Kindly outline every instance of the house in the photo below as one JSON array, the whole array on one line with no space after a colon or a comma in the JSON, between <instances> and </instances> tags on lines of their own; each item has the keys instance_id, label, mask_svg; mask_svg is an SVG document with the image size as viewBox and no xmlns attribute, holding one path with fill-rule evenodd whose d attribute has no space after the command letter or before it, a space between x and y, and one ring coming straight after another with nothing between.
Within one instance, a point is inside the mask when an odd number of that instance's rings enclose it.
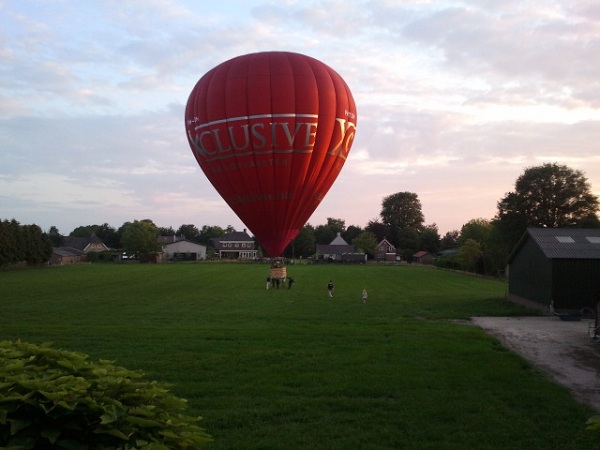
<instances>
[{"instance_id":1,"label":"house","mask_svg":"<svg viewBox=\"0 0 600 450\"><path fill-rule=\"evenodd\" d=\"M412 255L412 259L413 263L420 264L433 264L434 262L434 255L426 251L420 251Z\"/></svg>"},{"instance_id":2,"label":"house","mask_svg":"<svg viewBox=\"0 0 600 450\"><path fill-rule=\"evenodd\" d=\"M245 228L242 232L234 231L228 232L225 236L212 239L215 254L221 259L253 259L257 258L257 250L255 244L255 240L250 237Z\"/></svg>"},{"instance_id":3,"label":"house","mask_svg":"<svg viewBox=\"0 0 600 450\"><path fill-rule=\"evenodd\" d=\"M508 299L547 311L552 304L555 310L576 311L585 308L594 308L600 291L600 229L534 228L528 228L511 253L508 260Z\"/></svg>"},{"instance_id":4,"label":"house","mask_svg":"<svg viewBox=\"0 0 600 450\"><path fill-rule=\"evenodd\" d=\"M376 261L396 261L397 259L396 249L394 245L391 244L388 240L384 238L381 242L378 243L375 252L375 257Z\"/></svg>"},{"instance_id":5,"label":"house","mask_svg":"<svg viewBox=\"0 0 600 450\"><path fill-rule=\"evenodd\" d=\"M54 247L51 256L49 260L49 264L54 265L64 265L82 262L86 261L86 253L83 251L75 248L69 247Z\"/></svg>"},{"instance_id":6,"label":"house","mask_svg":"<svg viewBox=\"0 0 600 450\"><path fill-rule=\"evenodd\" d=\"M87 237L76 237L70 236L64 237L63 242L63 247L68 247L77 249L83 251L84 253L95 252L99 253L109 251L109 249L95 233Z\"/></svg>"},{"instance_id":7,"label":"house","mask_svg":"<svg viewBox=\"0 0 600 450\"><path fill-rule=\"evenodd\" d=\"M336 237L332 240L330 244L318 244L316 247L316 257L318 262L341 262L343 254L355 252L354 246L349 244L341 237L341 233L338 232Z\"/></svg>"},{"instance_id":8,"label":"house","mask_svg":"<svg viewBox=\"0 0 600 450\"><path fill-rule=\"evenodd\" d=\"M207 249L205 245L199 244L181 237L173 236L159 236L158 241L162 248L163 258L169 261L198 261L206 259Z\"/></svg>"}]
</instances>

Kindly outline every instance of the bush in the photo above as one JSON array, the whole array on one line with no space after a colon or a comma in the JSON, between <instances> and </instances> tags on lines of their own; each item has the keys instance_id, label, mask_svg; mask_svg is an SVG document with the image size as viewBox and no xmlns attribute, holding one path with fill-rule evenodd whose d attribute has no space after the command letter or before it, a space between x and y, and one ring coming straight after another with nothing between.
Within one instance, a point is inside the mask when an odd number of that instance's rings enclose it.
<instances>
[{"instance_id":1,"label":"bush","mask_svg":"<svg viewBox=\"0 0 600 450\"><path fill-rule=\"evenodd\" d=\"M170 394L166 385L143 380L144 374L115 366L109 361L89 362L86 355L54 349L47 344L38 345L22 342L0 341L0 447L7 450L50 449L82 450L87 449L143 449L147 450L196 449L211 440L210 436L194 423L202 419L183 415L187 401Z\"/></svg>"}]
</instances>

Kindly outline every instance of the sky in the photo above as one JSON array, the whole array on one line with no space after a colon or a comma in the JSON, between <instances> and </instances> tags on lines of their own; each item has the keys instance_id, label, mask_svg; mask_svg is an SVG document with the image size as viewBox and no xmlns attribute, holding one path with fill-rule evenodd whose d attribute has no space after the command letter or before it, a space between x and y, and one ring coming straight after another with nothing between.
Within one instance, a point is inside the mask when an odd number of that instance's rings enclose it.
<instances>
[{"instance_id":1,"label":"sky","mask_svg":"<svg viewBox=\"0 0 600 450\"><path fill-rule=\"evenodd\" d=\"M192 0L0 0L0 219L15 219L24 224L36 224L46 231L53 225L64 235L79 226L106 223L117 228L127 221L152 219L157 226L178 228L183 224L245 228L201 172L186 141L183 112L190 92L200 77L219 63L243 54L273 50L298 52L317 58L337 71L351 88L357 107L358 123L353 148L336 182L308 222L314 226L326 224L328 216L362 228L380 216L383 197L399 192L417 193L427 225L436 224L442 236L476 218L493 219L498 201L514 188L515 180L529 167L555 162L583 172L596 196L600 196L600 3L594 0L460 0L355 0L251 0L203 2Z\"/></svg>"}]
</instances>

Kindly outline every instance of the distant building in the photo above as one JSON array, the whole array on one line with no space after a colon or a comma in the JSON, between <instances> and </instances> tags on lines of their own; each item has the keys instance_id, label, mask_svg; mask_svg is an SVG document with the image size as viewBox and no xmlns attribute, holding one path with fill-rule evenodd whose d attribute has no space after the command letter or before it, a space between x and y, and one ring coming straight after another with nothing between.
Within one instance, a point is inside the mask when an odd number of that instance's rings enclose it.
<instances>
[{"instance_id":1,"label":"distant building","mask_svg":"<svg viewBox=\"0 0 600 450\"><path fill-rule=\"evenodd\" d=\"M101 253L109 251L109 248L94 234L87 237L74 237L70 236L64 237L62 246L53 248L49 263L53 265L62 265L83 262L87 261L87 254L91 252Z\"/></svg>"},{"instance_id":2,"label":"distant building","mask_svg":"<svg viewBox=\"0 0 600 450\"><path fill-rule=\"evenodd\" d=\"M254 238L253 240L244 228L243 232L234 231L227 233L224 237L213 238L212 241L216 256L221 259L253 259L257 258L257 251Z\"/></svg>"},{"instance_id":3,"label":"distant building","mask_svg":"<svg viewBox=\"0 0 600 450\"><path fill-rule=\"evenodd\" d=\"M528 228L516 245L508 259L508 284L509 300L549 310L551 302L555 310L579 310L585 308L595 308L600 295L600 229L534 228Z\"/></svg>"},{"instance_id":4,"label":"distant building","mask_svg":"<svg viewBox=\"0 0 600 450\"><path fill-rule=\"evenodd\" d=\"M316 256L318 262L356 262L357 260L364 259L364 254L359 254L355 253L354 245L349 244L341 237L341 233L338 232L336 237L332 240L330 244L318 244L316 247ZM344 257L346 254L349 256Z\"/></svg>"},{"instance_id":5,"label":"distant building","mask_svg":"<svg viewBox=\"0 0 600 450\"><path fill-rule=\"evenodd\" d=\"M207 249L205 245L199 244L181 237L173 236L159 236L158 241L162 248L163 256L162 260L175 261L198 261L206 259Z\"/></svg>"},{"instance_id":6,"label":"distant building","mask_svg":"<svg viewBox=\"0 0 600 450\"><path fill-rule=\"evenodd\" d=\"M70 236L64 237L62 247L68 247L77 249L82 251L85 253L91 252L95 252L99 253L109 251L109 249L95 233L87 237L76 237Z\"/></svg>"},{"instance_id":7,"label":"distant building","mask_svg":"<svg viewBox=\"0 0 600 450\"><path fill-rule=\"evenodd\" d=\"M69 247L54 247L49 262L52 265L66 265L76 263L84 262L86 259L86 253L83 251L75 248Z\"/></svg>"},{"instance_id":8,"label":"distant building","mask_svg":"<svg viewBox=\"0 0 600 450\"><path fill-rule=\"evenodd\" d=\"M412 262L418 264L433 264L434 262L434 255L426 251L420 251L412 255Z\"/></svg>"},{"instance_id":9,"label":"distant building","mask_svg":"<svg viewBox=\"0 0 600 450\"><path fill-rule=\"evenodd\" d=\"M384 238L381 242L378 243L375 252L375 261L387 261L391 262L397 260L396 248L388 240Z\"/></svg>"}]
</instances>

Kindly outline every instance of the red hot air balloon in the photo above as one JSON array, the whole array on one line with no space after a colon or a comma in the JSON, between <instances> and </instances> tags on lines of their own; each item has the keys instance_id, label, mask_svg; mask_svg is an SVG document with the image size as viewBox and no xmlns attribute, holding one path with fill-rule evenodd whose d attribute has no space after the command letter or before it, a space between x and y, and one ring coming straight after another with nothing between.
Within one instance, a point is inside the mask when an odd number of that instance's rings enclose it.
<instances>
[{"instance_id":1,"label":"red hot air balloon","mask_svg":"<svg viewBox=\"0 0 600 450\"><path fill-rule=\"evenodd\" d=\"M271 257L280 256L318 206L336 179L349 153L354 137L357 119L356 107L351 92L342 78L332 69L318 60L301 54L286 52L262 52L237 57L218 65L203 76L191 92L185 111L185 124L189 144L198 163L207 177L226 202L244 223Z\"/></svg>"}]
</instances>

